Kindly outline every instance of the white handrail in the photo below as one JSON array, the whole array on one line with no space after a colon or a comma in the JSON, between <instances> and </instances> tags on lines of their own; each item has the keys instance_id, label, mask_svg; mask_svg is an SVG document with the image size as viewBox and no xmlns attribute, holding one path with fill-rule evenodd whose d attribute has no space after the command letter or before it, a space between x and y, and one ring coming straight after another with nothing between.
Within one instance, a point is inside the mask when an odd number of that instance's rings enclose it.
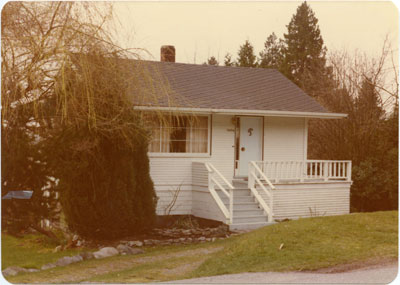
<instances>
[{"instance_id":1,"label":"white handrail","mask_svg":"<svg viewBox=\"0 0 400 285\"><path fill-rule=\"evenodd\" d=\"M208 188L212 196L223 213L226 219L228 224L233 224L233 191L234 187L227 180L211 163L207 162L204 164L208 172ZM229 199L229 211L215 190L215 185L217 185L220 189ZM229 189L229 193L218 181L214 176L216 173L220 179L227 185Z\"/></svg>"},{"instance_id":2,"label":"white handrail","mask_svg":"<svg viewBox=\"0 0 400 285\"><path fill-rule=\"evenodd\" d=\"M230 189L234 189L234 188L222 174L210 163L209 162L205 164L208 166L216 173L217 173L217 174L227 185Z\"/></svg>"},{"instance_id":3,"label":"white handrail","mask_svg":"<svg viewBox=\"0 0 400 285\"><path fill-rule=\"evenodd\" d=\"M268 160L266 161L257 161L253 162L257 165L259 171L263 172L267 177L276 183L282 180L298 180L302 182L306 180L321 180L326 182L331 181L351 181L351 160L289 160L291 161L276 160L272 161Z\"/></svg>"},{"instance_id":4,"label":"white handrail","mask_svg":"<svg viewBox=\"0 0 400 285\"><path fill-rule=\"evenodd\" d=\"M251 163L253 166L258 172L267 183L272 189L275 189L275 185L274 187L273 185L264 173L256 164L254 161L251 161Z\"/></svg>"},{"instance_id":5,"label":"white handrail","mask_svg":"<svg viewBox=\"0 0 400 285\"><path fill-rule=\"evenodd\" d=\"M253 160L249 164L249 169L248 186L256 199L259 203L267 215L268 217L268 222L271 222L273 218L273 196L271 192L267 190L267 189L258 177L257 175L258 173L261 177L261 178L265 180L271 189L275 189L275 188L272 184L267 177L256 164ZM255 181L259 185L268 196L270 202L268 206L265 201L258 192L256 188Z\"/></svg>"}]
</instances>

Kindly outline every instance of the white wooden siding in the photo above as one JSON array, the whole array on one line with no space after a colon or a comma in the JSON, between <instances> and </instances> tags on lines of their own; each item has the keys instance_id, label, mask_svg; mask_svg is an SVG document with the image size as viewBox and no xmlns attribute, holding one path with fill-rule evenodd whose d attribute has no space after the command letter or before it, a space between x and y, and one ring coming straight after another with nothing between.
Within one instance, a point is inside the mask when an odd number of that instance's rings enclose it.
<instances>
[{"instance_id":1,"label":"white wooden siding","mask_svg":"<svg viewBox=\"0 0 400 285\"><path fill-rule=\"evenodd\" d=\"M294 219L303 217L318 216L326 216L346 214L350 213L350 190L351 182L332 182L330 183L306 183L284 184L275 184L276 189L272 191L273 195L273 211L275 219L286 219L284 218ZM262 195L265 200L268 201L268 197L266 195Z\"/></svg>"},{"instance_id":2,"label":"white wooden siding","mask_svg":"<svg viewBox=\"0 0 400 285\"><path fill-rule=\"evenodd\" d=\"M156 187L156 194L158 198L157 207L156 211L157 215L163 215L168 214L166 211L168 207L172 203L175 192L178 196L170 212L170 214L178 215L182 215L190 213L192 208L192 203L193 199L192 194L192 185L183 185L171 186L169 185L167 186L160 185Z\"/></svg>"},{"instance_id":3,"label":"white wooden siding","mask_svg":"<svg viewBox=\"0 0 400 285\"><path fill-rule=\"evenodd\" d=\"M302 160L307 157L306 153L307 149L306 143L307 131L304 118L274 117L264 117L264 160L283 160L287 161L294 160Z\"/></svg>"},{"instance_id":4,"label":"white wooden siding","mask_svg":"<svg viewBox=\"0 0 400 285\"><path fill-rule=\"evenodd\" d=\"M208 189L208 171L203 163L198 163L194 162L192 167L193 183L192 197L193 196L192 210L191 214L198 217L220 221L227 222L222 212L215 201Z\"/></svg>"},{"instance_id":5,"label":"white wooden siding","mask_svg":"<svg viewBox=\"0 0 400 285\"><path fill-rule=\"evenodd\" d=\"M192 196L192 190L191 186L194 184L192 180L192 162L198 161L205 162L210 162L230 181L232 180L234 168L234 126L232 122L232 116L224 115L213 115L211 119L212 120L211 139L211 155L207 157L196 156L196 154L188 154L184 157L179 157L172 155L167 157L163 152L162 156L152 155L149 157L150 161L150 174L154 182L156 193L159 198L157 209L157 214L163 214L165 207L171 199L171 189L175 189L181 185L186 186L181 189L177 203L179 206L170 213L173 214L191 214L192 203L196 203L196 196ZM183 203L187 203L187 205L180 205Z\"/></svg>"}]
</instances>

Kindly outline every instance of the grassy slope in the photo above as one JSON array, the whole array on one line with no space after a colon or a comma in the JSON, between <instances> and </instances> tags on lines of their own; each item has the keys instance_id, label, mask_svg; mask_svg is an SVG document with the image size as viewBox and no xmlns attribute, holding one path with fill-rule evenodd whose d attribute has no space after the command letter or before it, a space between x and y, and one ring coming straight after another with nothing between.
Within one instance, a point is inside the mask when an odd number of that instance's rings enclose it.
<instances>
[{"instance_id":1,"label":"grassy slope","mask_svg":"<svg viewBox=\"0 0 400 285\"><path fill-rule=\"evenodd\" d=\"M356 214L333 217L319 217L287 222L263 228L240 237L237 241L226 246L223 252L217 253L200 266L191 276L203 276L242 272L310 270L371 259L388 258L397 258L398 252L398 212L383 212ZM279 250L280 245L284 243L283 248Z\"/></svg>"},{"instance_id":2,"label":"grassy slope","mask_svg":"<svg viewBox=\"0 0 400 285\"><path fill-rule=\"evenodd\" d=\"M397 258L398 246L398 212L375 212L377 213L356 214L332 217L319 217L281 223L225 240L217 242L185 246L178 246L147 248L146 253L136 256L117 256L105 259L86 261L64 267L47 270L35 273L21 274L7 279L13 283L52 282L60 283L89 281L100 282L146 282L163 281L222 274L255 271L277 271L310 270L372 259L378 260L382 258ZM32 251L28 254L21 250L24 246L16 247L16 243L9 243L10 239L3 237L3 249L2 262L13 265L32 264L39 262L39 255ZM47 258L57 259L56 254L49 252ZM207 253L211 248L218 248L219 252ZM6 253L16 250L14 254ZM278 250L283 242L283 248Z\"/></svg>"},{"instance_id":3,"label":"grassy slope","mask_svg":"<svg viewBox=\"0 0 400 285\"><path fill-rule=\"evenodd\" d=\"M17 238L13 236L2 234L1 239L2 248L1 249L1 267L4 269L10 266L18 266L26 268L39 268L44 264L57 261L60 258L64 256L70 256L78 254L81 250L73 249L55 253L52 252L57 245L46 237L41 235L27 235L22 238Z\"/></svg>"}]
</instances>

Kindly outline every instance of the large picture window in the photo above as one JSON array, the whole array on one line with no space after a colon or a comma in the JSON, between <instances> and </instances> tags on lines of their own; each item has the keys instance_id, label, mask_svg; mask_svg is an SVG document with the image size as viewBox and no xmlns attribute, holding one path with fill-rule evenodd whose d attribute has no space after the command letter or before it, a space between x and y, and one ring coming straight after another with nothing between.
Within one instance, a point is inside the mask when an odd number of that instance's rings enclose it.
<instances>
[{"instance_id":1,"label":"large picture window","mask_svg":"<svg viewBox=\"0 0 400 285\"><path fill-rule=\"evenodd\" d=\"M155 122L152 129L152 139L149 148L149 152L156 153L208 153L209 130L208 128L209 124L208 120L208 116L198 116L194 117L187 117L173 118L166 122Z\"/></svg>"}]
</instances>

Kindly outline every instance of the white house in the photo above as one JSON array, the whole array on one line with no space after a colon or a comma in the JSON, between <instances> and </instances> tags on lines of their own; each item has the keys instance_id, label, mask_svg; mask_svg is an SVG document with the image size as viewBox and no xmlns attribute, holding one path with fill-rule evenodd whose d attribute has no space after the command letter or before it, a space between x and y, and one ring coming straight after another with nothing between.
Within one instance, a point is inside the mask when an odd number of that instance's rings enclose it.
<instances>
[{"instance_id":1,"label":"white house","mask_svg":"<svg viewBox=\"0 0 400 285\"><path fill-rule=\"evenodd\" d=\"M146 110L178 111L189 115L182 120L172 119L168 126L155 121L153 127L153 140L149 146L150 170L158 198L157 214L187 214L224 222L232 228L245 228L262 226L279 219L306 217L317 215L336 215L349 213L351 177L351 161L307 160L308 119L312 118L331 119L342 119L346 114L330 113L275 69L271 69L211 66L175 63L175 49L170 46L162 46L161 62L148 62L167 78L170 88L182 98L176 106L166 102L156 106L143 104L136 109Z\"/></svg>"}]
</instances>

